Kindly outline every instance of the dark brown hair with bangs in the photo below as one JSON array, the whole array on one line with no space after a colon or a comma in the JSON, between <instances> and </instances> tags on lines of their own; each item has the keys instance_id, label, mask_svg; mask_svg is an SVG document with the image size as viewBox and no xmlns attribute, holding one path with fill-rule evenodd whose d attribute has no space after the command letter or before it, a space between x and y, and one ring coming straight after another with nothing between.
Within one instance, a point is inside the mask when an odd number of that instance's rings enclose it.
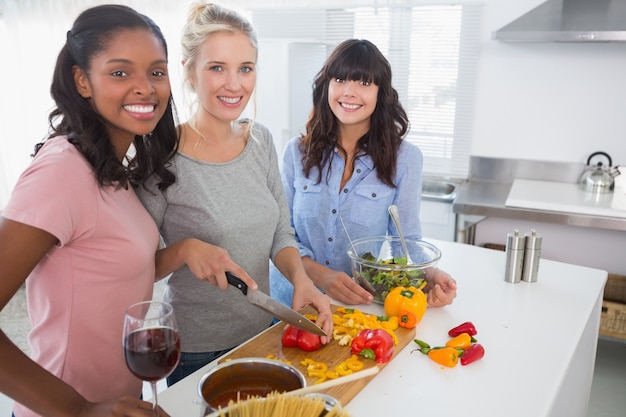
<instances>
[{"instance_id":1,"label":"dark brown hair with bangs","mask_svg":"<svg viewBox=\"0 0 626 417\"><path fill-rule=\"evenodd\" d=\"M313 108L306 125L306 132L301 139L300 146L303 153L303 173L308 177L314 167L318 169L317 182L322 181L322 167L327 163L335 148L342 148L338 142L338 121L332 112L328 102L329 82L334 79L342 79L352 81L366 81L376 84L379 88L376 107L371 117L370 130L360 138L357 144L358 155L368 154L372 158L379 179L384 183L395 188L393 181L395 174L398 149L409 128L408 118L399 100L397 91L392 87L392 72L389 62L374 44L367 40L351 39L343 42L336 47L314 79L313 88Z\"/></svg>"}]
</instances>

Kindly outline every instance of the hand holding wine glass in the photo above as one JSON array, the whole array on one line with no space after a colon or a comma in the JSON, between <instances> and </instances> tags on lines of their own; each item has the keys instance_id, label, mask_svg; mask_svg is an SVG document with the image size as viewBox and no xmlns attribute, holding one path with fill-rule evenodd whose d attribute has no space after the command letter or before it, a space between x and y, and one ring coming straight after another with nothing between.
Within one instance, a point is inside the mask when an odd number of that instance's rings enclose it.
<instances>
[{"instance_id":1,"label":"hand holding wine glass","mask_svg":"<svg viewBox=\"0 0 626 417\"><path fill-rule=\"evenodd\" d=\"M128 367L133 374L145 381L150 382L154 398L154 410L157 416L159 415L156 384L160 380L167 377L178 364L180 356L180 342L172 306L168 303L155 301L145 301L133 305L127 308L124 321L123 340L125 359Z\"/></svg>"}]
</instances>

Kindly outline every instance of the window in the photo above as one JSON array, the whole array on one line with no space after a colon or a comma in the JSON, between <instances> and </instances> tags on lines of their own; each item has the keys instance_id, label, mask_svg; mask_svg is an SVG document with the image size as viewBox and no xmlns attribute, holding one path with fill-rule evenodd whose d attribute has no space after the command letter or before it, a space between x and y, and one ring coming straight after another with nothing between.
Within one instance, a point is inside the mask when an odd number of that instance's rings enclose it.
<instances>
[{"instance_id":1,"label":"window","mask_svg":"<svg viewBox=\"0 0 626 417\"><path fill-rule=\"evenodd\" d=\"M424 173L465 179L468 173L476 63L479 40L481 5L440 5L418 6L399 6L329 8L253 9L251 14L253 23L257 30L260 42L281 40L288 44L287 61L289 84L293 93L289 100L289 135L294 136L301 132L310 109L311 81L326 57L338 43L347 38L365 38L375 43L392 64L393 82L411 122L411 128L406 140L416 143L424 154ZM268 63L261 60L261 64L268 72ZM263 123L270 118L258 117Z\"/></svg>"},{"instance_id":2,"label":"window","mask_svg":"<svg viewBox=\"0 0 626 417\"><path fill-rule=\"evenodd\" d=\"M301 132L310 109L312 79L333 47L347 38L366 38L375 43L388 58L394 71L394 83L412 123L408 139L418 144L424 154L425 174L465 178L468 172L476 62L480 27L481 6L477 4L421 6L410 0L402 1L343 0L338 8L336 0L234 0L224 6L237 8L251 19L259 34L260 60L255 113L249 115L271 128L279 153L286 141ZM0 137L0 211L8 200L10 192L20 174L30 162L33 148L47 133L47 116L53 104L49 95L49 85L57 54L74 19L84 8L107 1L91 0L28 1L4 0L0 2L0 54L11 64L0 67L3 98L0 102L0 123L5 131ZM180 53L179 38L190 1L176 2L169 0L123 0L118 2L131 6L153 18L161 27L168 41L173 92L182 121L186 120L187 106L182 96L179 62Z\"/></svg>"}]
</instances>

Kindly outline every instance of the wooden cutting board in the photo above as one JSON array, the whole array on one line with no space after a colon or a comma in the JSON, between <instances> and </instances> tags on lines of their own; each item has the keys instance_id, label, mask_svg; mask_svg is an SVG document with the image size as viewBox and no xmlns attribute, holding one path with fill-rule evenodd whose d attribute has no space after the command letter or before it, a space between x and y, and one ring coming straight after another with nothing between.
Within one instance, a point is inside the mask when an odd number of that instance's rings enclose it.
<instances>
[{"instance_id":1,"label":"wooden cutting board","mask_svg":"<svg viewBox=\"0 0 626 417\"><path fill-rule=\"evenodd\" d=\"M281 339L286 324L281 322L247 342L220 359L219 363L233 359L253 357L264 358L270 354L281 360L288 361L303 373L307 381L307 386L312 385L316 379L307 376L305 367L299 364L303 359L308 358L326 363L330 370L351 356L350 346L339 346L338 341L333 341L314 352L306 352L296 348L283 348ZM337 399L344 406L377 375L346 383L320 391ZM398 339L398 345L394 346L394 352L391 360L410 342L415 338L415 329L407 329L400 327L395 332ZM387 364L378 364L373 360L362 358L366 368L377 366L381 369ZM315 314L314 310L308 308L301 311L304 315L306 313ZM339 306L331 305L334 314Z\"/></svg>"}]
</instances>

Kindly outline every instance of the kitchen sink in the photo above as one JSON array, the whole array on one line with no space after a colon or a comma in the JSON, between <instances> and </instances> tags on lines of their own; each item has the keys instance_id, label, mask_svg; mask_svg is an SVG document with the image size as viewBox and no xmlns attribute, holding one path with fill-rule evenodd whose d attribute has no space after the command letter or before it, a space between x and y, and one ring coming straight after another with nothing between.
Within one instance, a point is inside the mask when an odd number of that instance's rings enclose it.
<instances>
[{"instance_id":1,"label":"kitchen sink","mask_svg":"<svg viewBox=\"0 0 626 417\"><path fill-rule=\"evenodd\" d=\"M422 189L422 197L426 199L449 201L454 200L455 196L456 184L445 180L440 180L424 179Z\"/></svg>"}]
</instances>

